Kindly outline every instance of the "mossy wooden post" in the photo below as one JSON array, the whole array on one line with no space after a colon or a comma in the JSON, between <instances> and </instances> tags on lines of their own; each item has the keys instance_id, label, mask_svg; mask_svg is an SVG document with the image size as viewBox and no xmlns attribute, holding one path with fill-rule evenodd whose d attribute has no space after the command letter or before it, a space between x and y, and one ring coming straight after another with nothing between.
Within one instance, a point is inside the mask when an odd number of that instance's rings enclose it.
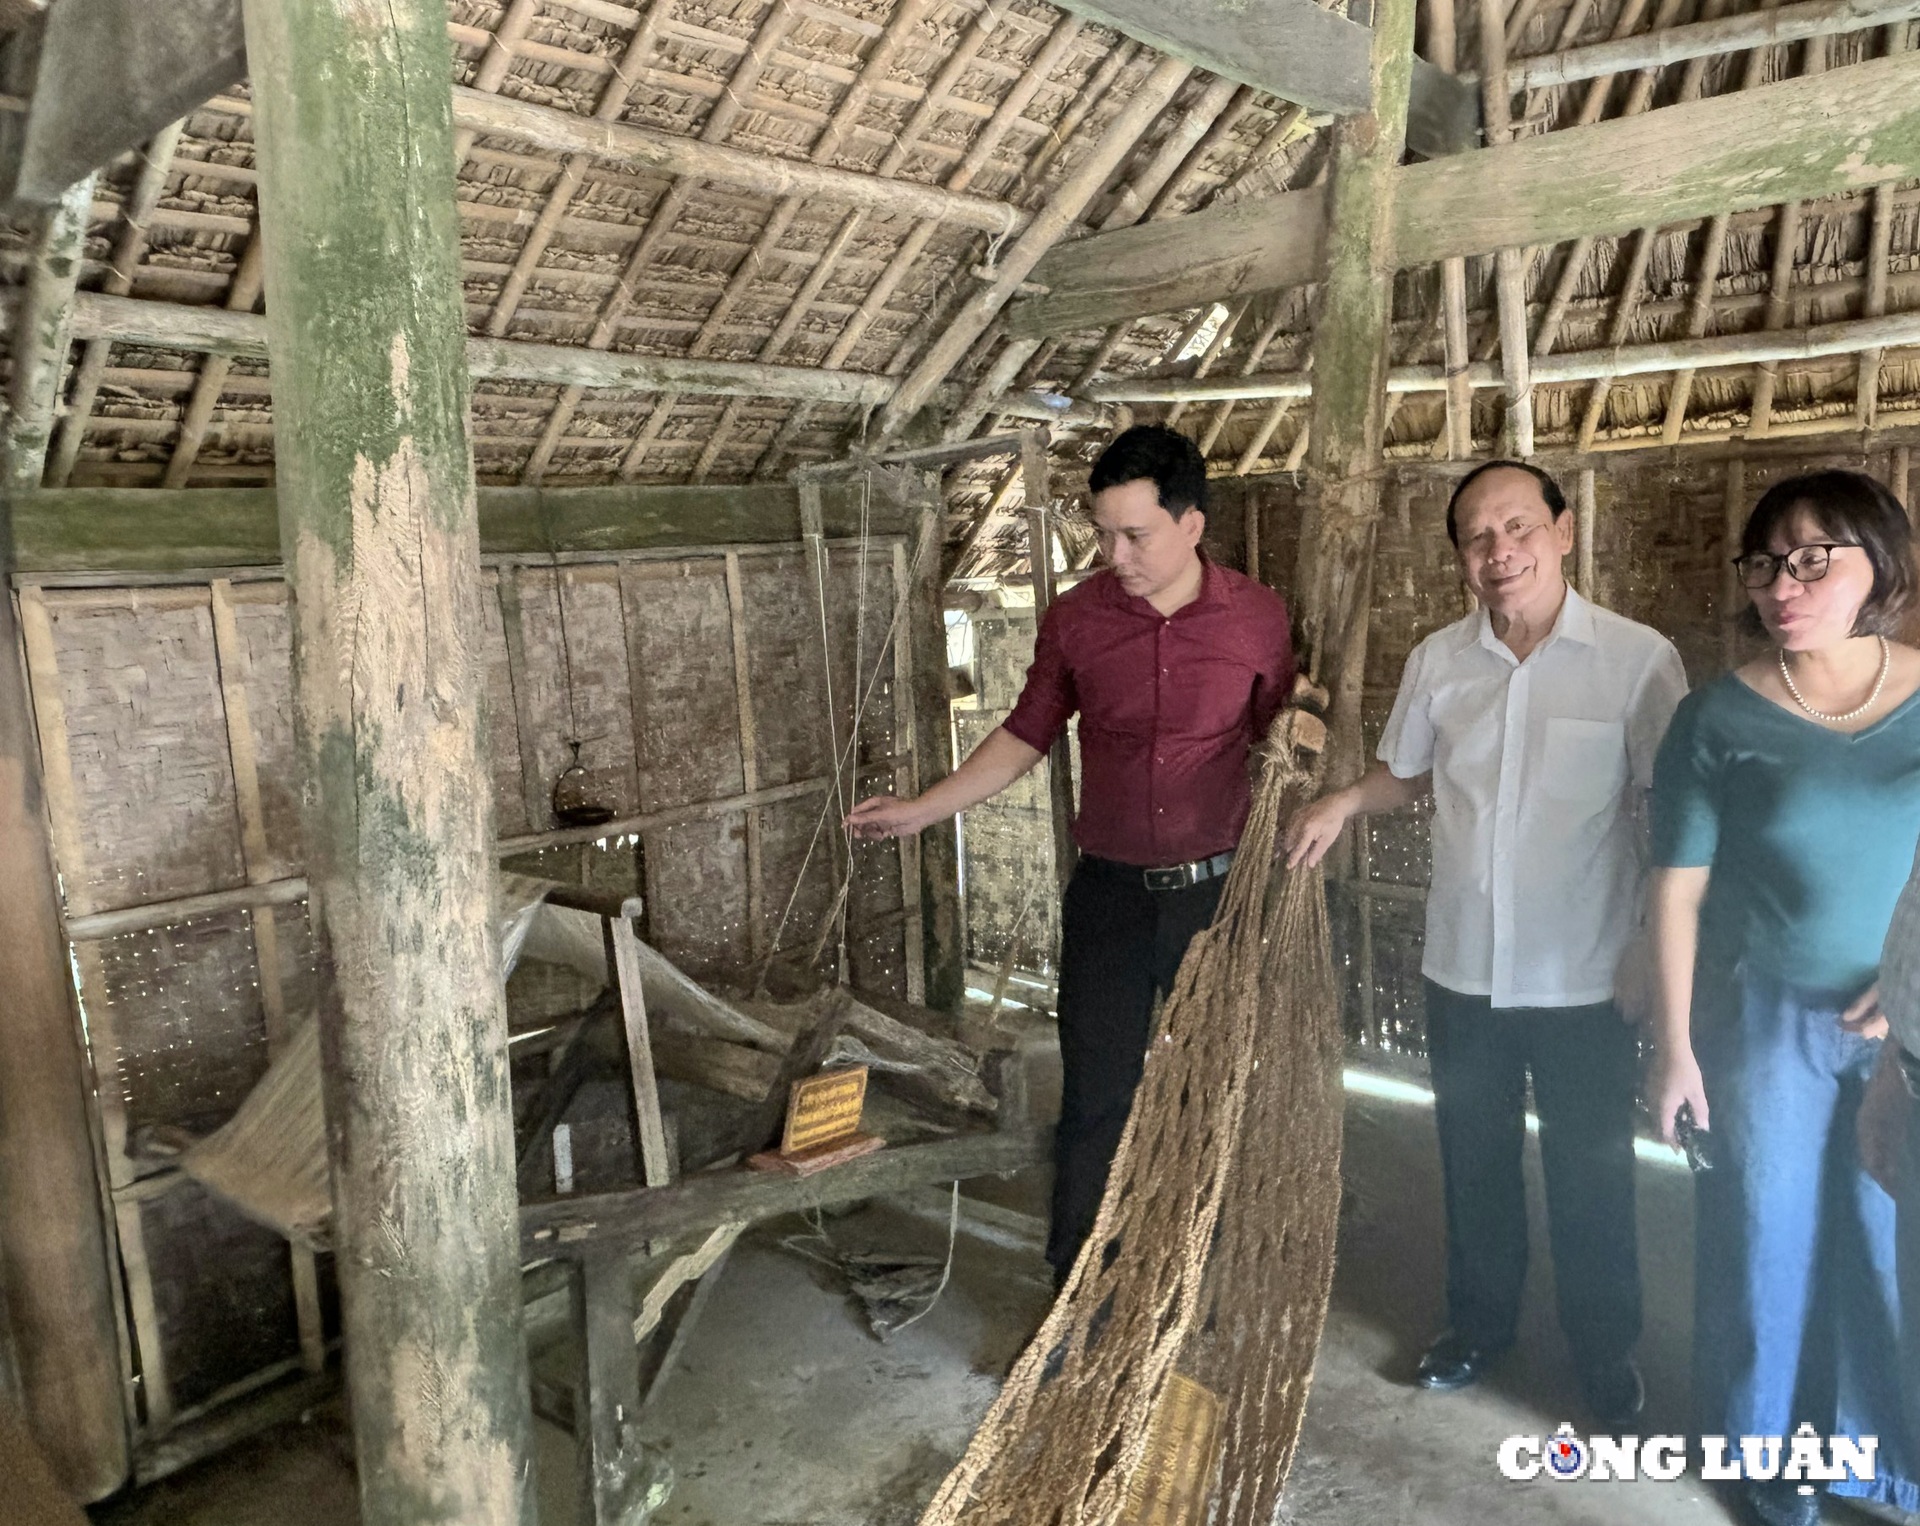
<instances>
[{"instance_id":1,"label":"mossy wooden post","mask_svg":"<svg viewBox=\"0 0 1920 1526\"><path fill-rule=\"evenodd\" d=\"M1403 155L1415 0L1379 0L1374 9L1371 69L1374 110L1336 121L1327 208L1327 267L1313 333L1313 392L1309 425L1309 487L1295 591L1296 622L1304 666L1334 693L1334 735L1329 761L1341 784L1359 771L1359 692L1365 659L1365 614L1372 549L1382 505L1388 345L1392 312L1392 253L1388 239L1395 171Z\"/></svg>"},{"instance_id":2,"label":"mossy wooden post","mask_svg":"<svg viewBox=\"0 0 1920 1526\"><path fill-rule=\"evenodd\" d=\"M11 1390L67 1491L89 1501L110 1493L125 1480L129 1458L114 1287L89 1117L91 1082L83 1049L43 803L38 740L20 661L20 639L11 592L15 501L38 490L48 449L93 190L90 176L50 209L31 260L15 330L0 509L0 885L0 1152L0 1370L0 1392Z\"/></svg>"},{"instance_id":3,"label":"mossy wooden post","mask_svg":"<svg viewBox=\"0 0 1920 1526\"><path fill-rule=\"evenodd\" d=\"M281 538L294 589L296 718L305 777L305 853L332 965L321 1013L347 1370L365 1526L518 1526L530 1519L528 1378L522 1337L515 1179L498 940L491 916L493 827L490 782L481 755L481 579L470 449L445 0L244 0L265 248Z\"/></svg>"}]
</instances>

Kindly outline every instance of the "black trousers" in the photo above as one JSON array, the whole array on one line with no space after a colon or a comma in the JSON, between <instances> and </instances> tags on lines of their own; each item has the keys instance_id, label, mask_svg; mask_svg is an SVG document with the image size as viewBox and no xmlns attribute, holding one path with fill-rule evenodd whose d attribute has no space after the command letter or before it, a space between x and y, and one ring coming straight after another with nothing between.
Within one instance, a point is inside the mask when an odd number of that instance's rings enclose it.
<instances>
[{"instance_id":1,"label":"black trousers","mask_svg":"<svg viewBox=\"0 0 1920 1526\"><path fill-rule=\"evenodd\" d=\"M1063 906L1058 1018L1063 1070L1062 1110L1056 1136L1054 1192L1047 1258L1059 1276L1070 1268L1093 1225L1144 1064L1157 999L1168 992L1191 938L1210 923L1225 883L1221 877L1176 891L1148 891L1138 870L1084 859L1066 889Z\"/></svg>"},{"instance_id":2,"label":"black trousers","mask_svg":"<svg viewBox=\"0 0 1920 1526\"><path fill-rule=\"evenodd\" d=\"M1513 1341L1527 1267L1528 1239L1522 1163L1526 1078L1531 1073L1538 1116L1559 1320L1582 1367L1625 1356L1641 1333L1641 1299L1634 1204L1633 1111L1638 1081L1634 1034L1610 1003L1572 1008L1492 1010L1489 998L1461 995L1427 981L1426 990L1429 1053L1442 1161L1447 1231L1447 1299L1452 1329L1482 1348L1500 1349Z\"/></svg>"}]
</instances>

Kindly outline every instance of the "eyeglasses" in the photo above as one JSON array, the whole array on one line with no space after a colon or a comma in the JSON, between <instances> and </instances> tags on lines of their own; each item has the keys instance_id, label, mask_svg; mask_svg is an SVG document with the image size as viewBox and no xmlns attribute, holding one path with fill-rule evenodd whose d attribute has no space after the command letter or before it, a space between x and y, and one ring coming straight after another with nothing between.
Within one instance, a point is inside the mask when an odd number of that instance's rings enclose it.
<instances>
[{"instance_id":1,"label":"eyeglasses","mask_svg":"<svg viewBox=\"0 0 1920 1526\"><path fill-rule=\"evenodd\" d=\"M1832 551L1856 543L1816 543L1796 547L1783 555L1760 551L1750 552L1731 559L1742 586L1751 590L1770 587L1776 580L1782 568L1797 582L1810 583L1822 579L1829 571Z\"/></svg>"}]
</instances>

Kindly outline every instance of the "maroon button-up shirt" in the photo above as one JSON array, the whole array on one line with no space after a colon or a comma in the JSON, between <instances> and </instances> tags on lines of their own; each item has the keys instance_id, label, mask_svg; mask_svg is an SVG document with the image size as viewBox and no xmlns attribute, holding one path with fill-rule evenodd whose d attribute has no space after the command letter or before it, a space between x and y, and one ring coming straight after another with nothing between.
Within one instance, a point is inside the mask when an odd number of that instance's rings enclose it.
<instances>
[{"instance_id":1,"label":"maroon button-up shirt","mask_svg":"<svg viewBox=\"0 0 1920 1526\"><path fill-rule=\"evenodd\" d=\"M1058 597L1041 622L1025 688L1004 729L1026 744L1044 752L1077 710L1082 777L1074 838L1085 853L1119 862L1157 868L1205 858L1236 846L1250 809L1249 752L1290 695L1295 671L1286 606L1278 594L1245 576L1204 560L1202 592L1169 618L1103 571Z\"/></svg>"}]
</instances>

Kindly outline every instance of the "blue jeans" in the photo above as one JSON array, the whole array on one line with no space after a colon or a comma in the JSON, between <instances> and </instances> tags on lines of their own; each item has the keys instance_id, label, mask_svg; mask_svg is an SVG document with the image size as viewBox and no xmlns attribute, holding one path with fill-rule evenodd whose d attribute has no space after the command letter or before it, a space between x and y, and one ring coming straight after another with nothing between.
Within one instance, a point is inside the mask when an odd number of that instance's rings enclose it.
<instances>
[{"instance_id":1,"label":"blue jeans","mask_svg":"<svg viewBox=\"0 0 1920 1526\"><path fill-rule=\"evenodd\" d=\"M1857 1110L1880 1044L1845 1034L1836 1020L1854 993L1807 990L1749 973L1736 978L1733 993L1704 992L1696 1005L1694 1043L1706 1086L1717 1165L1697 1176L1695 1391L1700 1429L1708 1434L1788 1436L1803 1421L1820 1433L1879 1437L1876 1480L1843 1480L1832 1491L1920 1511L1920 1493L1907 1440L1898 1350L1900 1300L1895 1271L1895 1206L1860 1167L1855 1134Z\"/></svg>"},{"instance_id":2,"label":"blue jeans","mask_svg":"<svg viewBox=\"0 0 1920 1526\"><path fill-rule=\"evenodd\" d=\"M1905 1155L1898 1202L1898 1259L1902 1336L1902 1371L1906 1375L1910 1458L1920 1457L1920 1095L1909 1108Z\"/></svg>"}]
</instances>

